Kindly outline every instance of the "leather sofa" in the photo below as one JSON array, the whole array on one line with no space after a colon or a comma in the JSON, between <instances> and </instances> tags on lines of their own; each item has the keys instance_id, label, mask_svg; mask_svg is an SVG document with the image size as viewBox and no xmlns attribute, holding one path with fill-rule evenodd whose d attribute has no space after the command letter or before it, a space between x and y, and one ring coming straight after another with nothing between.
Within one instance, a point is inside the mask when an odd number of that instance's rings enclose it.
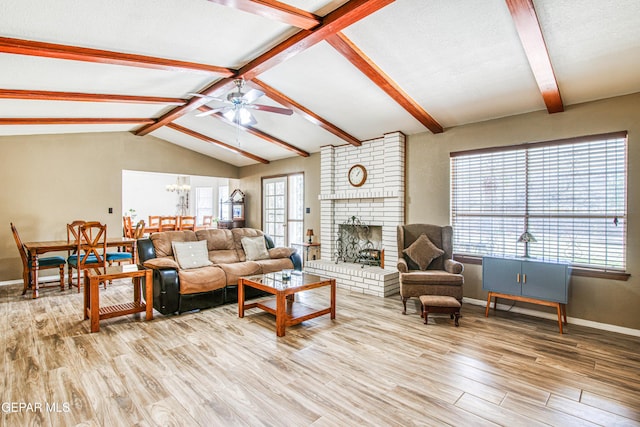
<instances>
[{"instance_id":1,"label":"leather sofa","mask_svg":"<svg viewBox=\"0 0 640 427\"><path fill-rule=\"evenodd\" d=\"M138 262L148 268L153 269L153 308L163 314L179 313L212 307L237 300L237 281L238 277L291 269L302 270L301 257L294 249L274 246L272 239L259 230L250 228L237 228L235 229L207 229L195 231L170 231L154 233L148 238L137 240ZM172 242L196 242L206 240L207 254L211 265L185 269L180 267L173 251ZM241 238L263 236L269 257L265 259L247 260ZM251 298L260 295L256 290L248 288L246 297Z\"/></svg>"}]
</instances>

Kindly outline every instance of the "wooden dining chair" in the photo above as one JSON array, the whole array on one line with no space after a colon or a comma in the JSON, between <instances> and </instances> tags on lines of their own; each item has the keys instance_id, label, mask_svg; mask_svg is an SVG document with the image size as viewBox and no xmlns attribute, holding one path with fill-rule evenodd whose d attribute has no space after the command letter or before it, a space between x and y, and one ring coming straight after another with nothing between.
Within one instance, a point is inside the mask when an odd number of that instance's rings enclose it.
<instances>
[{"instance_id":1,"label":"wooden dining chair","mask_svg":"<svg viewBox=\"0 0 640 427\"><path fill-rule=\"evenodd\" d=\"M68 280L69 290L73 284L73 274L73 269L69 262L70 259L77 254L77 245L80 239L80 234L79 227L87 222L83 220L75 220L68 224L67 225L67 242L74 244L74 249L68 251L67 256Z\"/></svg>"},{"instance_id":2,"label":"wooden dining chair","mask_svg":"<svg viewBox=\"0 0 640 427\"><path fill-rule=\"evenodd\" d=\"M178 216L179 222L178 229L181 230L190 230L194 231L195 229L196 221L196 217L194 216L180 216L179 218Z\"/></svg>"},{"instance_id":3,"label":"wooden dining chair","mask_svg":"<svg viewBox=\"0 0 640 427\"><path fill-rule=\"evenodd\" d=\"M203 227L208 228L209 228L212 226L212 222L213 216L211 215L206 215L204 216L203 217Z\"/></svg>"},{"instance_id":4,"label":"wooden dining chair","mask_svg":"<svg viewBox=\"0 0 640 427\"><path fill-rule=\"evenodd\" d=\"M125 237L132 238L133 236L133 231L132 220L130 216L123 216L123 236Z\"/></svg>"},{"instance_id":5,"label":"wooden dining chair","mask_svg":"<svg viewBox=\"0 0 640 427\"><path fill-rule=\"evenodd\" d=\"M148 227L153 228L159 227L160 220L160 216L151 216L151 214L148 218Z\"/></svg>"},{"instance_id":6,"label":"wooden dining chair","mask_svg":"<svg viewBox=\"0 0 640 427\"><path fill-rule=\"evenodd\" d=\"M134 236L132 236L136 239L139 239L144 237L145 229L145 224L144 220L140 220L136 225L135 229L134 230Z\"/></svg>"},{"instance_id":7,"label":"wooden dining chair","mask_svg":"<svg viewBox=\"0 0 640 427\"><path fill-rule=\"evenodd\" d=\"M162 232L163 231L172 231L177 229L177 220L176 216L161 216L159 222L158 230Z\"/></svg>"},{"instance_id":8,"label":"wooden dining chair","mask_svg":"<svg viewBox=\"0 0 640 427\"><path fill-rule=\"evenodd\" d=\"M30 255L23 244L20 238L17 230L13 223L10 223L13 236L20 254L23 266L23 290L22 295L24 295L31 284L31 259ZM64 290L64 269L66 262L64 258L59 256L52 256L48 257L38 257L38 268L39 270L59 268L60 290Z\"/></svg>"},{"instance_id":9,"label":"wooden dining chair","mask_svg":"<svg viewBox=\"0 0 640 427\"><path fill-rule=\"evenodd\" d=\"M76 253L70 256L67 261L69 265L77 270L77 280L76 284L79 292L81 286L84 270L91 269L99 270L101 268L104 270L107 266L107 247L106 242L107 226L96 221L85 222L77 227L78 235ZM106 289L106 281L104 285Z\"/></svg>"}]
</instances>

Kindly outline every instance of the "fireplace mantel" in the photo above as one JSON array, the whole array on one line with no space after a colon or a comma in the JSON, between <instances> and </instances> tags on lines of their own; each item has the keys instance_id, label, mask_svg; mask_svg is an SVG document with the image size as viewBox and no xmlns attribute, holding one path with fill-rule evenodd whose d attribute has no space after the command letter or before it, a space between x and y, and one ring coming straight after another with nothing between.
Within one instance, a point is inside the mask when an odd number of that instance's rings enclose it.
<instances>
[{"instance_id":1,"label":"fireplace mantel","mask_svg":"<svg viewBox=\"0 0 640 427\"><path fill-rule=\"evenodd\" d=\"M329 194L320 194L318 197L319 200L342 200L365 199L373 199L396 198L400 197L400 191L394 190L385 191L385 190L375 190L371 191L353 191L341 192Z\"/></svg>"}]
</instances>

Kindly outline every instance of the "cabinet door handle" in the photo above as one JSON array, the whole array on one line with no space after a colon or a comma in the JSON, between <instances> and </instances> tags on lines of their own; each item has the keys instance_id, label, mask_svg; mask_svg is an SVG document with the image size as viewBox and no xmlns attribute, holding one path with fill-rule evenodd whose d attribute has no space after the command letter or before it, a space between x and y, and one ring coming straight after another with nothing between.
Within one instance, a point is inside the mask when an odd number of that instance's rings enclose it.
<instances>
[{"instance_id":1,"label":"cabinet door handle","mask_svg":"<svg viewBox=\"0 0 640 427\"><path fill-rule=\"evenodd\" d=\"M520 273L517 273L517 283L520 283Z\"/></svg>"},{"instance_id":2,"label":"cabinet door handle","mask_svg":"<svg viewBox=\"0 0 640 427\"><path fill-rule=\"evenodd\" d=\"M523 274L523 284L526 284L526 274Z\"/></svg>"}]
</instances>

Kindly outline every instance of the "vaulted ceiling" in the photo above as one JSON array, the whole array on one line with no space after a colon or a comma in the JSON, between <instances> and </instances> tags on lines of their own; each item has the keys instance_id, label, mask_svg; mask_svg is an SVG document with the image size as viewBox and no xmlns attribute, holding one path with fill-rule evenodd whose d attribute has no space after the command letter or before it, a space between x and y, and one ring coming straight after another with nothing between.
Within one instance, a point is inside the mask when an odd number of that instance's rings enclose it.
<instances>
[{"instance_id":1,"label":"vaulted ceiling","mask_svg":"<svg viewBox=\"0 0 640 427\"><path fill-rule=\"evenodd\" d=\"M3 0L0 4L0 135L128 131L140 136L150 135L238 166L312 154L325 145L355 144L399 129L406 134L425 132L440 133L459 125L539 110L555 115L574 104L640 91L640 0L290 0L282 2L273 0ZM226 105L192 95L198 93L224 99L234 88L233 79L244 78L248 87L266 92L256 103L294 110L291 116L251 110L258 123L245 127L227 121L218 113L198 118L200 113Z\"/></svg>"}]
</instances>

